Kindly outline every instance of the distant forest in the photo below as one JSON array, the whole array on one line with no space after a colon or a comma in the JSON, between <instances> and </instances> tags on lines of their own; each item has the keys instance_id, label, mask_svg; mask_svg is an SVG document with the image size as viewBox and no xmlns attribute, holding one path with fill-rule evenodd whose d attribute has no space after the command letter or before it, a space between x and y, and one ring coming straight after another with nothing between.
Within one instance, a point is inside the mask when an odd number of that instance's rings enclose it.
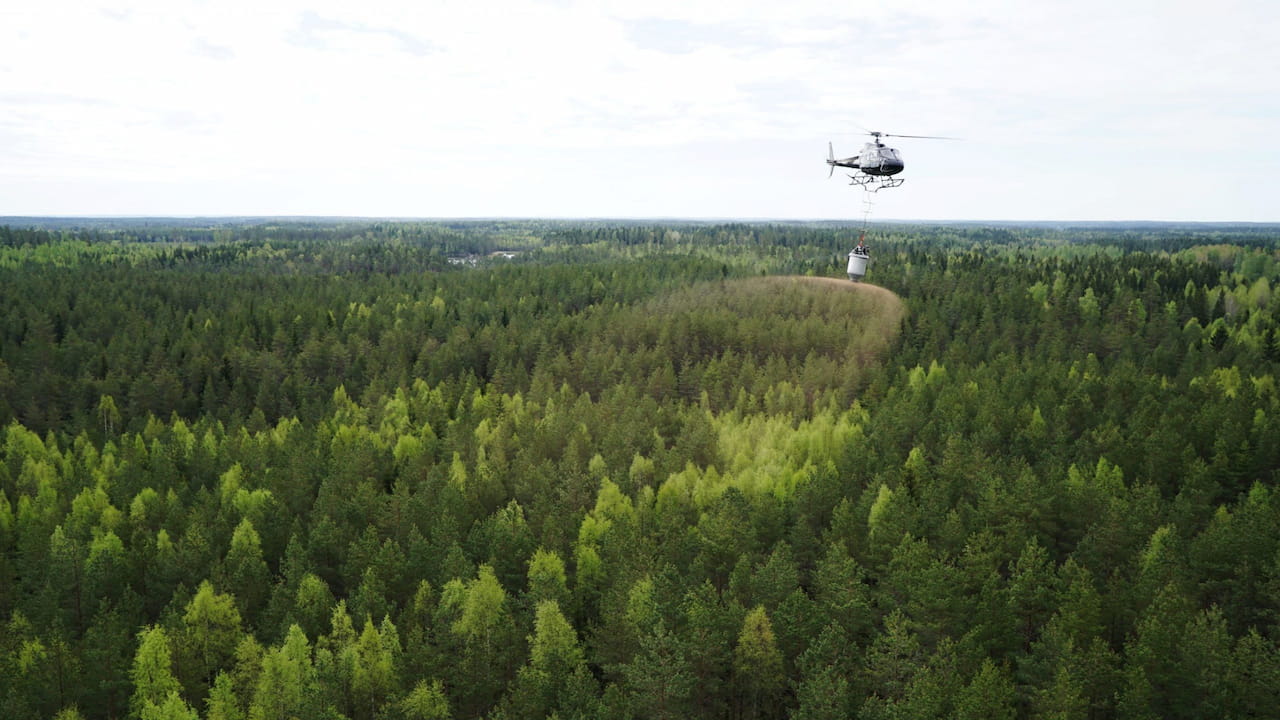
<instances>
[{"instance_id":1,"label":"distant forest","mask_svg":"<svg viewBox=\"0 0 1280 720\"><path fill-rule=\"evenodd\" d=\"M1280 696L1280 227L1239 225L876 225L868 235L873 257L866 280L901 297L897 311L868 292L779 276L841 277L858 228L834 223L648 223L520 221L170 220L30 221L0 227L0 718L281 719L869 718L1274 718Z\"/></svg>"}]
</instances>

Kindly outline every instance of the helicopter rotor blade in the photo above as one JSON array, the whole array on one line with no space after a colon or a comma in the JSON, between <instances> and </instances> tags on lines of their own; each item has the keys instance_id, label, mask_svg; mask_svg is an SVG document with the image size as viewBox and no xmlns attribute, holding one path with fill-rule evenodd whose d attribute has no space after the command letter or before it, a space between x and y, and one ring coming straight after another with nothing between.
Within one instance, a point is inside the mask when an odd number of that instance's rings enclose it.
<instances>
[{"instance_id":1,"label":"helicopter rotor blade","mask_svg":"<svg viewBox=\"0 0 1280 720\"><path fill-rule=\"evenodd\" d=\"M899 134L881 133L877 132L875 133L868 133L878 137L892 137L905 138L928 139L962 140L962 138L946 136L929 136L911 135Z\"/></svg>"}]
</instances>

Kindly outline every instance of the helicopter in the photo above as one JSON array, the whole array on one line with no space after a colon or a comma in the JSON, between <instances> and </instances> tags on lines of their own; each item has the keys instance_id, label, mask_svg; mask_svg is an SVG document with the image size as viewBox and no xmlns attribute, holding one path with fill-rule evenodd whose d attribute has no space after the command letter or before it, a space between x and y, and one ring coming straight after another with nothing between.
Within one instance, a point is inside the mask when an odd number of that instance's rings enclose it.
<instances>
[{"instance_id":1,"label":"helicopter","mask_svg":"<svg viewBox=\"0 0 1280 720\"><path fill-rule=\"evenodd\" d=\"M849 175L852 185L857 185L873 192L902 185L905 179L893 176L901 172L905 166L899 151L882 143L881 137L893 137L927 139L957 139L952 137L933 136L897 135L876 131L867 131L874 140L865 144L859 155L841 159L835 157L832 145L829 141L829 155L826 162L831 168L829 178L837 167L853 168L861 173Z\"/></svg>"}]
</instances>

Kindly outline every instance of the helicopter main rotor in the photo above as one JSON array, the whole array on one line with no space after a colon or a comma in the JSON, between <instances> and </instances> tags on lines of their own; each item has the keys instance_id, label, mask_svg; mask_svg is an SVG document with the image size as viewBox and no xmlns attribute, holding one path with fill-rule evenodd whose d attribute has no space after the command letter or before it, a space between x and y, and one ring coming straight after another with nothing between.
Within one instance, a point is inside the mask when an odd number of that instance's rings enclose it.
<instances>
[{"instance_id":1,"label":"helicopter main rotor","mask_svg":"<svg viewBox=\"0 0 1280 720\"><path fill-rule=\"evenodd\" d=\"M961 138L945 136L927 136L900 134L894 134L877 131L867 131L865 134L875 137L877 140L882 137L895 137L904 138L927 139L935 139L958 140Z\"/></svg>"}]
</instances>

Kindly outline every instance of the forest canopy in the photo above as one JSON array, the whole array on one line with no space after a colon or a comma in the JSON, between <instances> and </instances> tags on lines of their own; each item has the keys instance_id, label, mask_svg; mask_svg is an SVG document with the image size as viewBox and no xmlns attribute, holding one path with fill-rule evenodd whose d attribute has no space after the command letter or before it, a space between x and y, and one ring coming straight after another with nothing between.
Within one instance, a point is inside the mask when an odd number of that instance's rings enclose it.
<instances>
[{"instance_id":1,"label":"forest canopy","mask_svg":"<svg viewBox=\"0 0 1280 720\"><path fill-rule=\"evenodd\" d=\"M871 287L855 290L840 277L857 229L830 223L393 222L248 220L26 222L0 228L0 717L21 718L253 718L1033 718L1266 717L1280 707L1280 390L1280 227L886 225L872 229Z\"/></svg>"}]
</instances>

